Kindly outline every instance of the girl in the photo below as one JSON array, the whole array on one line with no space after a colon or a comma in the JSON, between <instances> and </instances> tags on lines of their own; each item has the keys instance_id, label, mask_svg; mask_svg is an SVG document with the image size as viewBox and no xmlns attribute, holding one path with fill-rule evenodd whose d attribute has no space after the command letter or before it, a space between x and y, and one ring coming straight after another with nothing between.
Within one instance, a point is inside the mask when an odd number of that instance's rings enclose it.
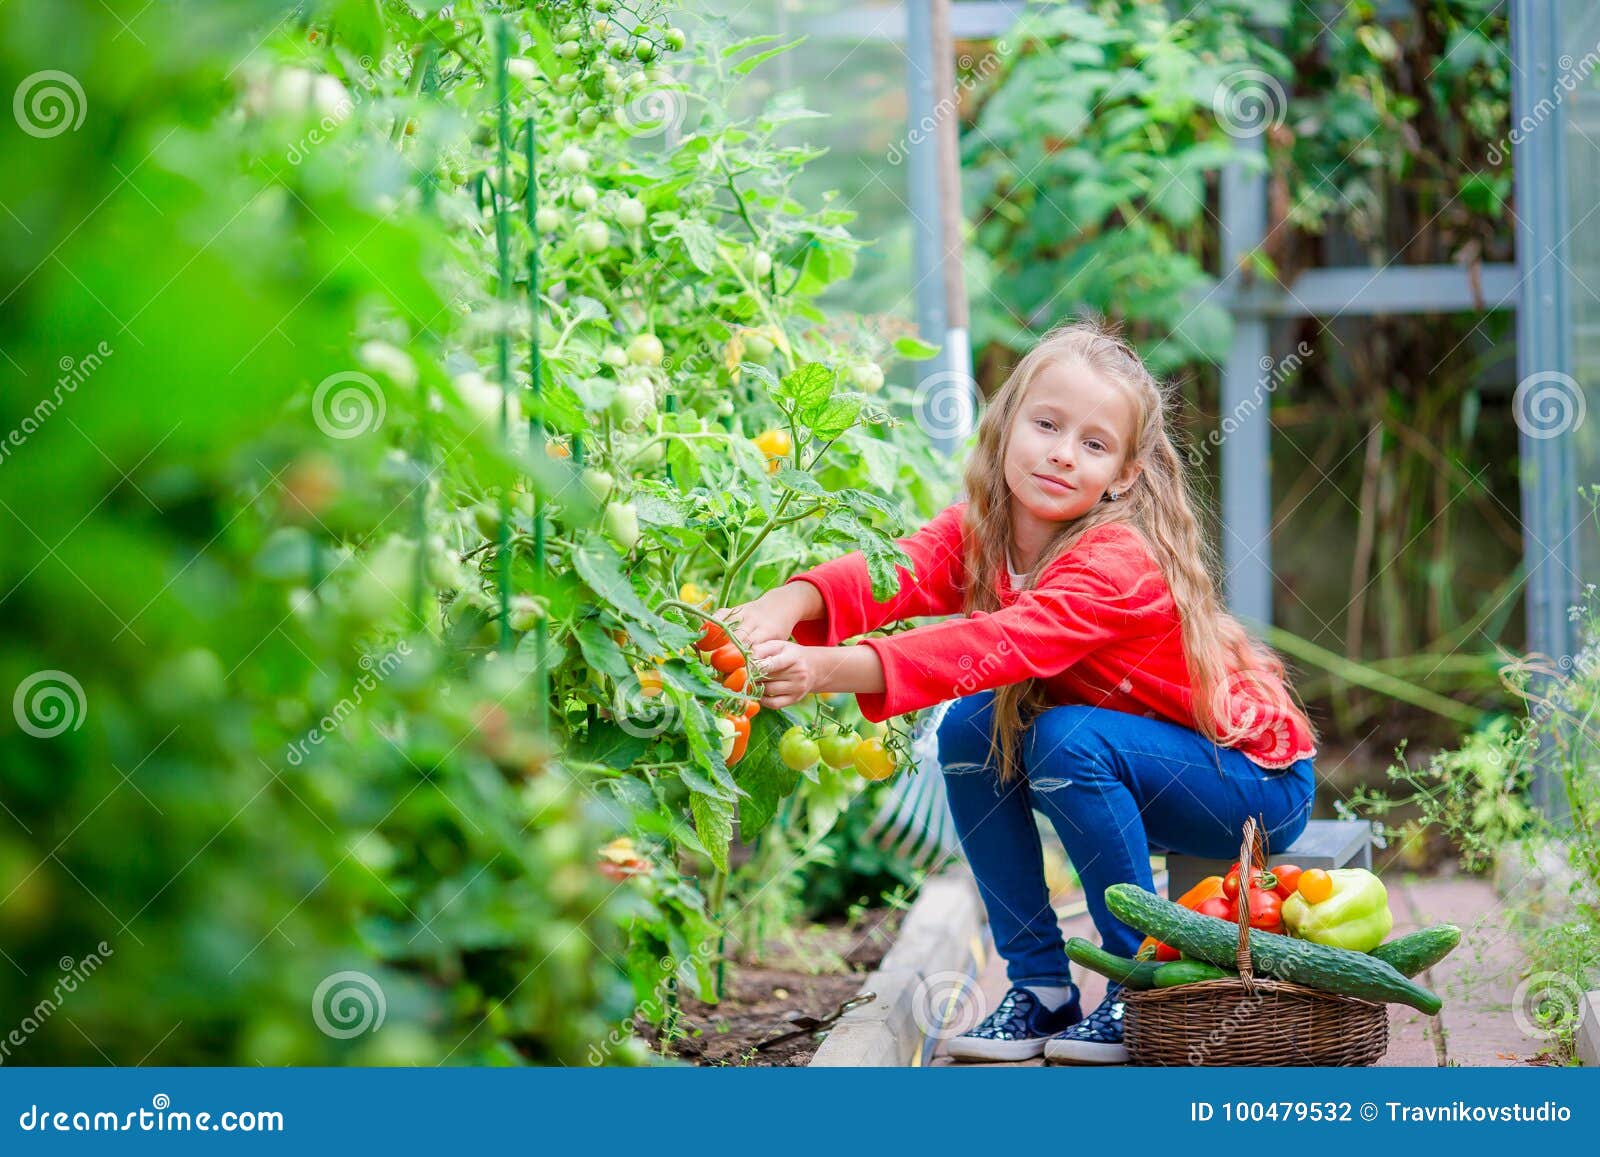
<instances>
[{"instance_id":1,"label":"girl","mask_svg":"<svg viewBox=\"0 0 1600 1157\"><path fill-rule=\"evenodd\" d=\"M1051 820L1084 886L1091 915L1106 950L1132 957L1142 937L1107 912L1103 891L1119 881L1151 888L1150 848L1212 858L1234 858L1245 816L1259 816L1272 846L1289 847L1308 822L1314 787L1315 732L1289 694L1283 662L1221 607L1179 457L1166 432L1164 391L1125 342L1096 324L1072 323L1052 331L1021 361L985 411L965 477L967 499L900 543L913 564L888 603L875 600L860 552L825 563L725 615L765 671L763 706L784 707L813 692L854 692L865 719L877 721L953 699L937 734L952 815L1012 987L982 1025L948 1042L952 1056L973 1060L1123 1061L1120 985L1084 1018L1045 883L1034 807ZM960 616L851 646L844 641L905 618Z\"/></svg>"}]
</instances>

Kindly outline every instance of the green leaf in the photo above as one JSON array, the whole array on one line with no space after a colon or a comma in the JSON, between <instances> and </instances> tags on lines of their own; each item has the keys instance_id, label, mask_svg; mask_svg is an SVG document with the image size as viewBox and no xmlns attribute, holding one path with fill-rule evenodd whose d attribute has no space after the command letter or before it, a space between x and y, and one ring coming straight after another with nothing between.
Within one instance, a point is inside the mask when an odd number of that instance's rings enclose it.
<instances>
[{"instance_id":1,"label":"green leaf","mask_svg":"<svg viewBox=\"0 0 1600 1157\"><path fill-rule=\"evenodd\" d=\"M785 488L808 497L825 498L830 494L810 473L790 467L785 467L773 475L773 480Z\"/></svg>"},{"instance_id":2,"label":"green leaf","mask_svg":"<svg viewBox=\"0 0 1600 1157\"><path fill-rule=\"evenodd\" d=\"M832 398L818 412L801 415L816 437L826 440L835 438L856 424L861 408L861 400L852 397Z\"/></svg>"},{"instance_id":3,"label":"green leaf","mask_svg":"<svg viewBox=\"0 0 1600 1157\"><path fill-rule=\"evenodd\" d=\"M808 419L810 414L819 411L831 396L838 374L826 366L819 363L804 363L781 380L778 397L793 401L797 410L803 419Z\"/></svg>"},{"instance_id":4,"label":"green leaf","mask_svg":"<svg viewBox=\"0 0 1600 1157\"><path fill-rule=\"evenodd\" d=\"M595 532L591 532L582 545L571 553L572 564L579 577L602 599L632 621L633 633L652 653L670 651L688 641L691 636L689 629L667 623L646 605L634 589L615 550Z\"/></svg>"},{"instance_id":5,"label":"green leaf","mask_svg":"<svg viewBox=\"0 0 1600 1157\"><path fill-rule=\"evenodd\" d=\"M722 59L727 59L749 48L764 44L770 43L778 39L777 34L766 34L753 36L739 41L721 50Z\"/></svg>"},{"instance_id":6,"label":"green leaf","mask_svg":"<svg viewBox=\"0 0 1600 1157\"><path fill-rule=\"evenodd\" d=\"M905 336L896 340L893 345L895 352L905 359L915 361L930 359L938 354L941 347L910 336Z\"/></svg>"},{"instance_id":7,"label":"green leaf","mask_svg":"<svg viewBox=\"0 0 1600 1157\"><path fill-rule=\"evenodd\" d=\"M597 619L591 617L580 623L576 631L577 640L585 662L592 668L617 679L628 679L632 673L627 661L613 638Z\"/></svg>"},{"instance_id":8,"label":"green leaf","mask_svg":"<svg viewBox=\"0 0 1600 1157\"><path fill-rule=\"evenodd\" d=\"M716 236L708 223L697 218L685 218L678 222L674 231L682 242L691 261L702 274L710 275L715 271L716 257Z\"/></svg>"},{"instance_id":9,"label":"green leaf","mask_svg":"<svg viewBox=\"0 0 1600 1157\"><path fill-rule=\"evenodd\" d=\"M763 63L796 47L805 42L806 37L802 36L793 41L768 50L740 62L733 67L732 71L737 75L742 76L746 75Z\"/></svg>"},{"instance_id":10,"label":"green leaf","mask_svg":"<svg viewBox=\"0 0 1600 1157\"><path fill-rule=\"evenodd\" d=\"M728 851L733 832L734 804L716 796L695 792L690 795L690 808L694 821L695 831L715 867L724 873L729 870Z\"/></svg>"},{"instance_id":11,"label":"green leaf","mask_svg":"<svg viewBox=\"0 0 1600 1157\"><path fill-rule=\"evenodd\" d=\"M568 739L568 753L574 761L600 765L622 771L629 770L650 745L651 739L629 734L614 724L603 720L596 720L583 736Z\"/></svg>"},{"instance_id":12,"label":"green leaf","mask_svg":"<svg viewBox=\"0 0 1600 1157\"><path fill-rule=\"evenodd\" d=\"M783 800L795 790L801 779L801 774L788 768L779 756L779 742L783 733L793 722L781 711L764 711L754 719L746 755L735 768L735 779L747 795L739 804L739 830L742 841L750 842L771 822Z\"/></svg>"}]
</instances>

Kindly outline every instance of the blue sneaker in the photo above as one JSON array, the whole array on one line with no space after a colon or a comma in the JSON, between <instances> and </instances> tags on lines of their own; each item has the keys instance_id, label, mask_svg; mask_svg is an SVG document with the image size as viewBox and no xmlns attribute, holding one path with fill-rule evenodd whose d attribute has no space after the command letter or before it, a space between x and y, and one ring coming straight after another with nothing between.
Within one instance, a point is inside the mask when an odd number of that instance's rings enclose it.
<instances>
[{"instance_id":1,"label":"blue sneaker","mask_svg":"<svg viewBox=\"0 0 1600 1157\"><path fill-rule=\"evenodd\" d=\"M1083 1019L1076 986L1067 1001L1053 1011L1047 1010L1028 988L1012 986L990 1015L977 1027L947 1041L947 1052L951 1057L968 1061L1018 1061L1038 1057L1053 1036Z\"/></svg>"},{"instance_id":2,"label":"blue sneaker","mask_svg":"<svg viewBox=\"0 0 1600 1157\"><path fill-rule=\"evenodd\" d=\"M1126 1064L1129 1056L1123 1043L1124 1029L1123 1020L1125 1004L1122 998L1122 985L1111 984L1102 1003L1083 1020L1045 1042L1043 1050L1047 1062L1071 1064Z\"/></svg>"}]
</instances>

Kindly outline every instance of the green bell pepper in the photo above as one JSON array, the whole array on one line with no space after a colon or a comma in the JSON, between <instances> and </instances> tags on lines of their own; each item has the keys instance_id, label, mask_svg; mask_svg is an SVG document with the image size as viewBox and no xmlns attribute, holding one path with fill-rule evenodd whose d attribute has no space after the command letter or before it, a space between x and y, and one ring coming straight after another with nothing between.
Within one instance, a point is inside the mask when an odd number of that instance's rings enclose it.
<instances>
[{"instance_id":1,"label":"green bell pepper","mask_svg":"<svg viewBox=\"0 0 1600 1157\"><path fill-rule=\"evenodd\" d=\"M1393 917L1388 904L1386 888L1376 875L1364 868L1332 869L1328 874L1333 883L1333 895L1317 903L1310 903L1298 891L1283 902L1282 920L1290 935L1328 946L1367 953L1383 942L1393 927Z\"/></svg>"}]
</instances>

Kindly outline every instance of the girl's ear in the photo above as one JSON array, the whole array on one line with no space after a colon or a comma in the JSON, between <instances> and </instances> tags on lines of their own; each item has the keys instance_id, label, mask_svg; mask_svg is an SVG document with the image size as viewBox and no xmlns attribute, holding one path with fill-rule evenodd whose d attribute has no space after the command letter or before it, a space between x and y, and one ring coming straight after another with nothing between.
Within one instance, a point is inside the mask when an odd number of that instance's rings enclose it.
<instances>
[{"instance_id":1,"label":"girl's ear","mask_svg":"<svg viewBox=\"0 0 1600 1157\"><path fill-rule=\"evenodd\" d=\"M1120 495L1127 493L1142 472L1142 463L1136 459L1125 466L1122 472L1110 487L1110 489Z\"/></svg>"}]
</instances>

